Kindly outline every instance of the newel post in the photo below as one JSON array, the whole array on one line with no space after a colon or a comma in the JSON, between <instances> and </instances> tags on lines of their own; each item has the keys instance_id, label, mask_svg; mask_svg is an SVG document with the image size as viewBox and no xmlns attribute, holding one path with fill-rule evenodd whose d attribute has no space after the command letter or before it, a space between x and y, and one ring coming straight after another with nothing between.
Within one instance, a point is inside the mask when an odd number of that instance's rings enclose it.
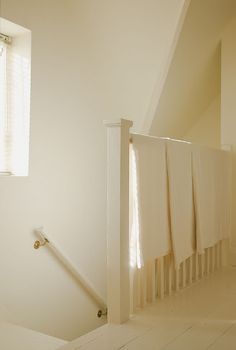
<instances>
[{"instance_id":1,"label":"newel post","mask_svg":"<svg viewBox=\"0 0 236 350\"><path fill-rule=\"evenodd\" d=\"M108 323L121 324L129 319L130 311L130 293L129 270L129 130L133 123L127 120L120 119L113 122L107 121L103 123L107 126L107 268L108 316Z\"/></svg>"}]
</instances>

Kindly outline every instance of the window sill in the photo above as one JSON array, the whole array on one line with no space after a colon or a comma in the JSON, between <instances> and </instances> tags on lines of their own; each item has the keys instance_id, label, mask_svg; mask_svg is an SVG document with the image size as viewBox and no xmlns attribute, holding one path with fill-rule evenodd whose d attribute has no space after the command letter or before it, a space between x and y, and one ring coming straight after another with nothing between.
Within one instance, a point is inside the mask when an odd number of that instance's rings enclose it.
<instances>
[{"instance_id":1,"label":"window sill","mask_svg":"<svg viewBox=\"0 0 236 350\"><path fill-rule=\"evenodd\" d=\"M6 172L8 171L4 172L0 172L0 176L14 176L14 174L10 172Z\"/></svg>"}]
</instances>

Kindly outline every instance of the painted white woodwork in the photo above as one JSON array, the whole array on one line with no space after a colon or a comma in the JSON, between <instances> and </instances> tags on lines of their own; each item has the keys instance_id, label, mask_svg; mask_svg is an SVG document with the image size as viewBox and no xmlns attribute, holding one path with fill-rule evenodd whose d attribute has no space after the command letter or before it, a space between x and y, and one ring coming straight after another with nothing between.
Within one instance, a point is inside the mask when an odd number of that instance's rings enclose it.
<instances>
[{"instance_id":1,"label":"painted white woodwork","mask_svg":"<svg viewBox=\"0 0 236 350\"><path fill-rule=\"evenodd\" d=\"M185 288L186 286L186 261L183 261L182 266L182 288Z\"/></svg>"},{"instance_id":2,"label":"painted white woodwork","mask_svg":"<svg viewBox=\"0 0 236 350\"><path fill-rule=\"evenodd\" d=\"M222 267L223 263L222 259L223 251L222 253L223 249L223 243L221 240L219 243L219 266Z\"/></svg>"},{"instance_id":3,"label":"painted white woodwork","mask_svg":"<svg viewBox=\"0 0 236 350\"><path fill-rule=\"evenodd\" d=\"M193 257L192 255L189 259L189 273L188 282L191 286L193 278L193 272L192 274L193 268Z\"/></svg>"},{"instance_id":4,"label":"painted white woodwork","mask_svg":"<svg viewBox=\"0 0 236 350\"><path fill-rule=\"evenodd\" d=\"M216 269L219 269L220 265L220 242L218 242L216 246Z\"/></svg>"},{"instance_id":5,"label":"painted white woodwork","mask_svg":"<svg viewBox=\"0 0 236 350\"><path fill-rule=\"evenodd\" d=\"M121 323L129 320L129 311L134 312L138 307L143 308L148 303L153 303L157 298L161 299L172 294L172 285L176 293L197 281L202 279L215 271L217 257L216 256L217 246L206 248L204 254L199 255L196 251L192 256L181 262L179 266L174 266L174 260L171 252L165 256L160 256L151 260L144 261L144 265L138 269L133 267L129 268L129 233L129 172L130 168L129 159L129 143L130 135L129 130L132 125L132 122L122 119L114 122L106 122L108 135L108 158L107 156L108 169L107 178L108 176L107 215L108 221L107 225L108 253L108 313L109 323ZM224 260L224 255L227 256L227 252L224 246L219 253L219 259Z\"/></svg>"},{"instance_id":6,"label":"painted white woodwork","mask_svg":"<svg viewBox=\"0 0 236 350\"><path fill-rule=\"evenodd\" d=\"M199 278L201 279L203 277L204 273L204 255L199 255Z\"/></svg>"},{"instance_id":7,"label":"painted white woodwork","mask_svg":"<svg viewBox=\"0 0 236 350\"><path fill-rule=\"evenodd\" d=\"M169 295L170 296L172 292L172 285L173 269L173 263L172 256L170 253L168 257L167 255L166 264L166 271L167 277L166 275L167 287L167 291L166 289L167 295Z\"/></svg>"},{"instance_id":8,"label":"painted white woodwork","mask_svg":"<svg viewBox=\"0 0 236 350\"><path fill-rule=\"evenodd\" d=\"M151 261L147 264L147 276L148 280L147 287L147 301L151 303L155 301L156 297L156 280L155 278L156 272L155 260Z\"/></svg>"},{"instance_id":9,"label":"painted white woodwork","mask_svg":"<svg viewBox=\"0 0 236 350\"><path fill-rule=\"evenodd\" d=\"M211 248L211 268L212 274L214 272L215 268L215 246L214 246L212 247Z\"/></svg>"},{"instance_id":10,"label":"painted white woodwork","mask_svg":"<svg viewBox=\"0 0 236 350\"><path fill-rule=\"evenodd\" d=\"M130 291L134 291L131 293L130 294L130 314L134 314L136 311L136 307L139 299L138 289L139 291L138 282L138 273L136 269L130 269Z\"/></svg>"},{"instance_id":11,"label":"painted white woodwork","mask_svg":"<svg viewBox=\"0 0 236 350\"><path fill-rule=\"evenodd\" d=\"M136 292L137 296L137 299L135 307L138 306L136 307L141 307L141 300L142 296L141 291L141 277L140 270L136 270L137 272L137 294ZM131 289L130 294L133 294L133 292Z\"/></svg>"},{"instance_id":12,"label":"painted white woodwork","mask_svg":"<svg viewBox=\"0 0 236 350\"><path fill-rule=\"evenodd\" d=\"M180 283L180 277L179 279L180 275L180 269L175 269L175 291L177 292L179 291Z\"/></svg>"},{"instance_id":13,"label":"painted white woodwork","mask_svg":"<svg viewBox=\"0 0 236 350\"><path fill-rule=\"evenodd\" d=\"M114 323L119 324L128 320L130 312L130 288L129 275L130 271L129 262L129 130L133 123L127 120L120 119L114 122L104 122L107 128L107 219L107 257L108 281L107 285L108 299L108 319L109 323Z\"/></svg>"},{"instance_id":14,"label":"painted white woodwork","mask_svg":"<svg viewBox=\"0 0 236 350\"><path fill-rule=\"evenodd\" d=\"M207 248L206 251L206 275L209 275L210 271L210 248Z\"/></svg>"},{"instance_id":15,"label":"painted white woodwork","mask_svg":"<svg viewBox=\"0 0 236 350\"><path fill-rule=\"evenodd\" d=\"M145 307L147 303L147 292L146 294L147 289L147 285L146 270L146 266L143 267L143 268L139 270L140 272L140 283L141 281L140 290L141 296L140 303L140 307Z\"/></svg>"},{"instance_id":16,"label":"painted white woodwork","mask_svg":"<svg viewBox=\"0 0 236 350\"><path fill-rule=\"evenodd\" d=\"M196 252L194 255L194 277L195 281L197 281L199 277L199 262L198 255Z\"/></svg>"},{"instance_id":17,"label":"painted white woodwork","mask_svg":"<svg viewBox=\"0 0 236 350\"><path fill-rule=\"evenodd\" d=\"M200 255L196 253L181 263L179 269L176 268L173 263L173 257L171 253L165 256L149 262L144 265L141 269L132 270L131 277L131 291L130 289L131 310L137 310L137 308L144 308L149 303L153 303L157 299L162 299L169 296L173 293L177 294L188 286L188 287L192 287L195 283L205 279L205 277L210 277L220 265L222 260L222 256L227 255L227 243L220 241L215 246L205 249L204 254Z\"/></svg>"},{"instance_id":18,"label":"painted white woodwork","mask_svg":"<svg viewBox=\"0 0 236 350\"><path fill-rule=\"evenodd\" d=\"M222 266L226 267L227 266L229 265L230 248L230 244L229 240L222 240L221 243L221 260Z\"/></svg>"},{"instance_id":19,"label":"painted white woodwork","mask_svg":"<svg viewBox=\"0 0 236 350\"><path fill-rule=\"evenodd\" d=\"M230 350L235 350L236 322L236 310L235 306L236 290L236 268L228 267L201 280L197 283L193 284L192 288L186 288L182 292L167 298L165 302L158 300L133 316L129 322L121 325L108 325L101 327L90 333L75 340L59 349L60 350L114 350L118 349L127 350L142 350L146 349L167 350L221 350L225 349Z\"/></svg>"},{"instance_id":20,"label":"painted white woodwork","mask_svg":"<svg viewBox=\"0 0 236 350\"><path fill-rule=\"evenodd\" d=\"M165 282L164 273L165 272L164 265L164 257L161 257L157 259L157 269L158 281L158 296L162 299L164 296L164 280Z\"/></svg>"}]
</instances>

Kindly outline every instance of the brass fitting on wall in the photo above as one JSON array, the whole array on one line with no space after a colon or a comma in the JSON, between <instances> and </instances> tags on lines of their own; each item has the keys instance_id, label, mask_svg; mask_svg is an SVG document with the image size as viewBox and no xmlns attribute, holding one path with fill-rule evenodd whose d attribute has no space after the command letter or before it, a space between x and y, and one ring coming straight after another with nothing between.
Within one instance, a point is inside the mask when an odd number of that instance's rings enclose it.
<instances>
[{"instance_id":1,"label":"brass fitting on wall","mask_svg":"<svg viewBox=\"0 0 236 350\"><path fill-rule=\"evenodd\" d=\"M44 242L39 242L41 241L37 240L34 242L34 249L38 249L43 246L47 244L48 243L50 242L46 239L45 238Z\"/></svg>"}]
</instances>

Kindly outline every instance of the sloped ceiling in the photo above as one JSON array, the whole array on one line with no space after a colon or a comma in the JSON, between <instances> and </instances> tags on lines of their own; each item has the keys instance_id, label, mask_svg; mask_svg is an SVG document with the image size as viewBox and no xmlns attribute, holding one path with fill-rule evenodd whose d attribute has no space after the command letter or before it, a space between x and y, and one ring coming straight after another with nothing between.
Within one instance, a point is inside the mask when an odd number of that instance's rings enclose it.
<instances>
[{"instance_id":1,"label":"sloped ceiling","mask_svg":"<svg viewBox=\"0 0 236 350\"><path fill-rule=\"evenodd\" d=\"M236 0L192 0L189 7L176 48L161 95L157 105L150 130L150 134L161 136L177 137L180 138L193 126L220 91L220 39L223 28L235 13L236 7Z\"/></svg>"}]
</instances>

